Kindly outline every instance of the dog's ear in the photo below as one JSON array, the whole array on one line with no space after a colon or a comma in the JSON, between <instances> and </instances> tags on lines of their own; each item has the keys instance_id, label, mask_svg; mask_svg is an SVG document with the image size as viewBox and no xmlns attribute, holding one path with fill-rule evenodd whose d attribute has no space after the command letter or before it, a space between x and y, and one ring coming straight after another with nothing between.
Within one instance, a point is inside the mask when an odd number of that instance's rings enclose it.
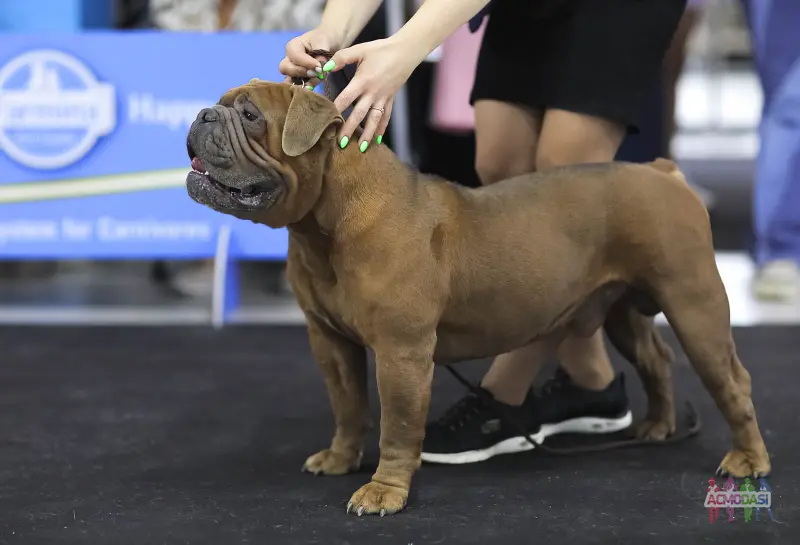
<instances>
[{"instance_id":1,"label":"dog's ear","mask_svg":"<svg viewBox=\"0 0 800 545\"><path fill-rule=\"evenodd\" d=\"M282 135L282 148L284 153L291 157L299 156L311 149L320 139L324 133L331 125L342 123L343 119L336 109L332 102L316 93L303 89L299 89L294 92L288 109Z\"/></svg>"}]
</instances>

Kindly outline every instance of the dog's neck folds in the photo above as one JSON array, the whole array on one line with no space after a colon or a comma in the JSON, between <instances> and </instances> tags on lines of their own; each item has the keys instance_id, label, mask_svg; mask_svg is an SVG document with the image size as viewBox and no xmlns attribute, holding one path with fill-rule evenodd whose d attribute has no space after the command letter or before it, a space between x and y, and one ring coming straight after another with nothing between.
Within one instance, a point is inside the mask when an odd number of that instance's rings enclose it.
<instances>
[{"instance_id":1,"label":"dog's neck folds","mask_svg":"<svg viewBox=\"0 0 800 545\"><path fill-rule=\"evenodd\" d=\"M403 202L406 194L413 192L417 176L386 147L375 147L362 154L355 146L343 150L336 148L332 150L323 177L322 193L319 202L314 211L315 217L321 229L339 239L356 235L362 232L386 215L398 212L389 207L390 202Z\"/></svg>"}]
</instances>

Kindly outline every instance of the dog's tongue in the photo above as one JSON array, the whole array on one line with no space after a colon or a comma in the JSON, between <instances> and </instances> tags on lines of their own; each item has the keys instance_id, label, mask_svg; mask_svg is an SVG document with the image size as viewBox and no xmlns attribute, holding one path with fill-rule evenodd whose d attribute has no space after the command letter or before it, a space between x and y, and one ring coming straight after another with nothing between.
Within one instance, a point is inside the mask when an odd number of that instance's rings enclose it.
<instances>
[{"instance_id":1,"label":"dog's tongue","mask_svg":"<svg viewBox=\"0 0 800 545\"><path fill-rule=\"evenodd\" d=\"M203 163L198 157L194 157L191 161L191 166L193 170L200 172L205 172L205 168Z\"/></svg>"}]
</instances>

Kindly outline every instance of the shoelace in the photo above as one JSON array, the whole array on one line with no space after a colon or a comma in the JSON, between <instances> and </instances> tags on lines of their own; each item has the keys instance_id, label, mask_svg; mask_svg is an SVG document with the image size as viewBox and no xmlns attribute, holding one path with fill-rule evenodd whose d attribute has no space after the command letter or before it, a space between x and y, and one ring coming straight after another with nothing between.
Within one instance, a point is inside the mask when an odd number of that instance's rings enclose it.
<instances>
[{"instance_id":1,"label":"shoelace","mask_svg":"<svg viewBox=\"0 0 800 545\"><path fill-rule=\"evenodd\" d=\"M471 390L471 394L464 397L451 407L439 418L434 423L436 426L449 429L453 431L463 426L471 417L479 414L479 407L485 404L484 396L478 396ZM476 387L482 394L484 393L481 389Z\"/></svg>"},{"instance_id":2,"label":"shoelace","mask_svg":"<svg viewBox=\"0 0 800 545\"><path fill-rule=\"evenodd\" d=\"M543 384L542 389L543 397L555 394L562 390L566 387L571 384L571 379L560 367L557 368L555 376L549 379Z\"/></svg>"},{"instance_id":3,"label":"shoelace","mask_svg":"<svg viewBox=\"0 0 800 545\"><path fill-rule=\"evenodd\" d=\"M487 392L463 378L451 365L444 366L457 380L482 401L491 405L495 410L502 421L512 427L534 447L549 453L559 455L570 455L604 451L621 448L640 446L658 446L677 443L698 435L701 429L701 422L695 408L690 402L686 401L686 413L687 429L682 433L675 434L670 437L660 441L655 441L632 438L623 440L611 441L599 444L580 447L558 448L547 447L540 442L536 442L529 433L503 405L498 402ZM555 377L553 384L558 383L559 377Z\"/></svg>"}]
</instances>

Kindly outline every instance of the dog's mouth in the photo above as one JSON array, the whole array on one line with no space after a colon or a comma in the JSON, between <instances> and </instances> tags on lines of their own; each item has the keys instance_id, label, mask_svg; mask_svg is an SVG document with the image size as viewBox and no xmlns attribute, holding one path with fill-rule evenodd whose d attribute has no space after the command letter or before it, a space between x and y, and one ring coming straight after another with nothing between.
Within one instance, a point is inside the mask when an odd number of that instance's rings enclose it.
<instances>
[{"instance_id":1,"label":"dog's mouth","mask_svg":"<svg viewBox=\"0 0 800 545\"><path fill-rule=\"evenodd\" d=\"M194 178L196 182L204 183L211 190L227 197L242 207L252 209L261 208L270 204L277 198L277 188L272 184L255 182L240 188L230 186L223 183L212 176L200 158L195 156L191 160L191 169L190 178Z\"/></svg>"}]
</instances>

